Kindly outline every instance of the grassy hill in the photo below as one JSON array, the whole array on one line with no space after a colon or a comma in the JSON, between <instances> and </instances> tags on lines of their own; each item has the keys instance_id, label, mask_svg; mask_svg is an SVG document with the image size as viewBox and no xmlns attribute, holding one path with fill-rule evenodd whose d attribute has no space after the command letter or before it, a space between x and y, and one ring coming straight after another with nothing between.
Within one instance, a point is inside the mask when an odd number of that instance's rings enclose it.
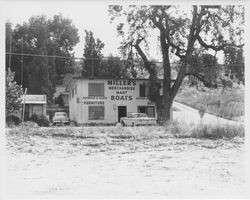
<instances>
[{"instance_id":1,"label":"grassy hill","mask_svg":"<svg viewBox=\"0 0 250 200\"><path fill-rule=\"evenodd\" d=\"M242 121L244 120L244 88L240 86L223 90L221 89L216 89L200 88L198 89L194 87L183 86L179 91L175 99L175 101L179 102L197 109L200 109L203 105L205 108L207 113L213 114L223 118Z\"/></svg>"}]
</instances>

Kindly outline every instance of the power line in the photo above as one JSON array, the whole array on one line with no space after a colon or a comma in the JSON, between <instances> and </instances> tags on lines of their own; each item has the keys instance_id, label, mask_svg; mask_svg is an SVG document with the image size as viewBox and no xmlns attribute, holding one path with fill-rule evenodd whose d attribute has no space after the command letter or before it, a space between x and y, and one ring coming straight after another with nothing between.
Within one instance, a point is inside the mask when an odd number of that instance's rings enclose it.
<instances>
[{"instance_id":1,"label":"power line","mask_svg":"<svg viewBox=\"0 0 250 200\"><path fill-rule=\"evenodd\" d=\"M12 47L11 49L12 45L12 33L10 36L10 45L9 52L10 50L9 63L9 69L11 66L11 55Z\"/></svg>"},{"instance_id":2,"label":"power line","mask_svg":"<svg viewBox=\"0 0 250 200\"><path fill-rule=\"evenodd\" d=\"M64 56L52 55L36 54L32 54L22 53L6 52L7 55L25 56L42 57L56 58L69 59L73 59L77 60L77 59L81 60L80 59L84 60L82 59L96 60L100 60L100 58L86 57L68 57ZM124 62L124 61L129 62L134 62L139 63L137 62L142 62L144 61L128 60L118 60L115 58L112 59L114 60ZM163 62L157 61L147 61L150 63L161 63ZM107 58L101 59L105 60L108 60L109 58L105 57Z\"/></svg>"},{"instance_id":3,"label":"power line","mask_svg":"<svg viewBox=\"0 0 250 200\"><path fill-rule=\"evenodd\" d=\"M18 53L12 52L6 52L7 55L22 56L40 57L57 58L67 59L82 60L86 59L89 60L100 60L100 59L100 58L86 57L73 57L65 56L53 55L37 54ZM138 63L143 62L144 64L144 61L134 60L118 60L117 58L113 58L113 60L120 62L129 62ZM216 64L219 65L234 65L243 64L241 63L236 63L232 64ZM160 61L147 61L150 63L157 63L162 64L162 62ZM101 58L103 60L107 60L111 58L105 57L103 58ZM11 62L10 59L9 62ZM175 63L178 64L180 63Z\"/></svg>"},{"instance_id":4,"label":"power line","mask_svg":"<svg viewBox=\"0 0 250 200\"><path fill-rule=\"evenodd\" d=\"M73 59L84 59L81 57L67 57L65 56L51 55L35 54L19 53L10 52L6 52L6 54L10 55L25 56L41 57L45 57L56 58Z\"/></svg>"}]
</instances>

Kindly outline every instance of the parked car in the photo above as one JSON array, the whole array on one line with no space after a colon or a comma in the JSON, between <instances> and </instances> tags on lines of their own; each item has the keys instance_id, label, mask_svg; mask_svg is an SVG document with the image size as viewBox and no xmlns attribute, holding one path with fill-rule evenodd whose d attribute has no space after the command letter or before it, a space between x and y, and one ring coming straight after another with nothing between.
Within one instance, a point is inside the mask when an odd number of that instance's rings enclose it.
<instances>
[{"instance_id":1,"label":"parked car","mask_svg":"<svg viewBox=\"0 0 250 200\"><path fill-rule=\"evenodd\" d=\"M122 126L130 126L147 125L157 125L157 120L156 118L148 117L147 114L143 113L128 113L128 116L126 117L122 117L120 120Z\"/></svg>"},{"instance_id":2,"label":"parked car","mask_svg":"<svg viewBox=\"0 0 250 200\"><path fill-rule=\"evenodd\" d=\"M69 125L70 123L70 121L66 112L55 112L54 116L52 122L53 120L53 125L59 125L57 124L62 125Z\"/></svg>"}]
</instances>

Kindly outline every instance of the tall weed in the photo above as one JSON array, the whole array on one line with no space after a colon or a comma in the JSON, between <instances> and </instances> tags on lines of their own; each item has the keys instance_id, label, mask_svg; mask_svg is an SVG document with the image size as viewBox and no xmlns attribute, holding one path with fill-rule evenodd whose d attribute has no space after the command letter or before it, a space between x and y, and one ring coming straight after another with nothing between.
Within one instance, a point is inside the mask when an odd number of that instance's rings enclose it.
<instances>
[{"instance_id":1,"label":"tall weed","mask_svg":"<svg viewBox=\"0 0 250 200\"><path fill-rule=\"evenodd\" d=\"M176 97L176 101L182 103L199 110L204 106L205 106L206 112L212 114L217 115L217 116L229 119L234 119L240 117L244 115L244 89L240 88L236 88L228 89L222 91L221 89L208 89L198 90L194 87L190 87L184 86L178 93Z\"/></svg>"}]
</instances>

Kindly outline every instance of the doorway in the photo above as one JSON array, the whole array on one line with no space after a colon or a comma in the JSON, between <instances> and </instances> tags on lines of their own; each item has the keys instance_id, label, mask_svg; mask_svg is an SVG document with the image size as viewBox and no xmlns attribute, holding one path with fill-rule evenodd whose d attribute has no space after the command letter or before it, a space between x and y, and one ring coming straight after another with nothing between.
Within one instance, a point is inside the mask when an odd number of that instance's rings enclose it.
<instances>
[{"instance_id":1,"label":"doorway","mask_svg":"<svg viewBox=\"0 0 250 200\"><path fill-rule=\"evenodd\" d=\"M126 106L118 106L118 122L120 122L120 118L122 117L126 117L127 115L127 111Z\"/></svg>"}]
</instances>

